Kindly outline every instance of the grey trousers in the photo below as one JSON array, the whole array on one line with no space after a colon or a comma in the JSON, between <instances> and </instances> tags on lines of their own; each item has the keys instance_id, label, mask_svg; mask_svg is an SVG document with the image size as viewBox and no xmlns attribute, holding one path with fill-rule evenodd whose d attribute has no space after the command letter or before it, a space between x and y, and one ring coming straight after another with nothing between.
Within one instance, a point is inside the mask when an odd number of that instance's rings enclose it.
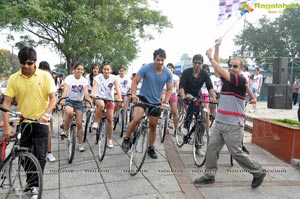
<instances>
[{"instance_id":1,"label":"grey trousers","mask_svg":"<svg viewBox=\"0 0 300 199\"><path fill-rule=\"evenodd\" d=\"M207 152L205 167L206 167L204 175L205 178L213 178L218 170L217 164L218 156L225 143L230 153L236 162L246 171L256 176L260 175L263 170L260 164L250 159L248 154L242 151L242 143L244 131L242 126L233 125L216 122L211 135L210 136Z\"/></svg>"}]
</instances>

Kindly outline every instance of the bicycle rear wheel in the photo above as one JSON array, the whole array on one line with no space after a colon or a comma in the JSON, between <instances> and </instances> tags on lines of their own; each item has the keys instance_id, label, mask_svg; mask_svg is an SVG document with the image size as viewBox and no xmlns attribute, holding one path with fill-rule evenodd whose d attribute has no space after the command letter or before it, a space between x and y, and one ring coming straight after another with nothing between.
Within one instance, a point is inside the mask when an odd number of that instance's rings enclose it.
<instances>
[{"instance_id":1,"label":"bicycle rear wheel","mask_svg":"<svg viewBox=\"0 0 300 199\"><path fill-rule=\"evenodd\" d=\"M149 132L148 128L146 128L140 127L135 134L135 140L131 148L131 152L129 166L129 170L131 175L133 176L137 174L140 170L144 162L146 155L148 147L149 137Z\"/></svg>"},{"instance_id":2,"label":"bicycle rear wheel","mask_svg":"<svg viewBox=\"0 0 300 199\"><path fill-rule=\"evenodd\" d=\"M40 199L42 198L43 188L43 174L42 169L39 162L36 157L32 154L28 152L17 152L15 158L10 160L9 171L9 178L11 189L16 196L16 198L27 199L32 197L32 193L34 192L37 194L37 198Z\"/></svg>"},{"instance_id":3,"label":"bicycle rear wheel","mask_svg":"<svg viewBox=\"0 0 300 199\"><path fill-rule=\"evenodd\" d=\"M200 124L200 126L197 126L194 133L193 152L193 156L196 166L200 167L204 165L206 159L207 145L208 147L209 138L209 134L208 129L205 124Z\"/></svg>"},{"instance_id":4,"label":"bicycle rear wheel","mask_svg":"<svg viewBox=\"0 0 300 199\"><path fill-rule=\"evenodd\" d=\"M165 109L162 113L162 118L160 119L159 126L159 130L160 140L162 144L164 141L167 128L168 116L168 111L166 110Z\"/></svg>"},{"instance_id":5,"label":"bicycle rear wheel","mask_svg":"<svg viewBox=\"0 0 300 199\"><path fill-rule=\"evenodd\" d=\"M107 142L107 134L108 126L106 118L105 121L104 119L97 130L98 136L97 144L98 142L98 156L100 161L102 161L105 155L106 148Z\"/></svg>"},{"instance_id":6,"label":"bicycle rear wheel","mask_svg":"<svg viewBox=\"0 0 300 199\"><path fill-rule=\"evenodd\" d=\"M68 139L68 162L71 163L72 163L74 157L76 144L76 125L71 125L69 134Z\"/></svg>"},{"instance_id":7,"label":"bicycle rear wheel","mask_svg":"<svg viewBox=\"0 0 300 199\"><path fill-rule=\"evenodd\" d=\"M84 128L84 131L83 142L87 142L86 141L87 132L89 131L89 129L91 122L91 115L92 113L89 109L86 113L85 130Z\"/></svg>"}]
</instances>

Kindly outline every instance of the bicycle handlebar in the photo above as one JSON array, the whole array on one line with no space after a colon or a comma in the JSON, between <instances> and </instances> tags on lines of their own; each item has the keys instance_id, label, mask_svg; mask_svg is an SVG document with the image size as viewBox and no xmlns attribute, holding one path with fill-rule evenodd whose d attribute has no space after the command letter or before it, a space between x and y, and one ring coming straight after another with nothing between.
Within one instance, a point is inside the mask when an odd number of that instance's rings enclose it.
<instances>
[{"instance_id":1,"label":"bicycle handlebar","mask_svg":"<svg viewBox=\"0 0 300 199\"><path fill-rule=\"evenodd\" d=\"M203 101L205 100L195 98L195 97L191 98L188 98L182 99L186 102L200 102L214 104L218 104L218 101L216 102L211 101L207 102Z\"/></svg>"},{"instance_id":2,"label":"bicycle handlebar","mask_svg":"<svg viewBox=\"0 0 300 199\"><path fill-rule=\"evenodd\" d=\"M21 112L11 111L1 106L0 105L0 110L4 112L5 112L11 116L20 118L22 120L20 121L27 120L32 121L38 123L40 122L36 119L34 119L23 116Z\"/></svg>"},{"instance_id":3,"label":"bicycle handlebar","mask_svg":"<svg viewBox=\"0 0 300 199\"><path fill-rule=\"evenodd\" d=\"M96 100L101 100L115 102L121 102L121 103L125 101L119 100L115 100L107 99L100 97L96 96L98 97L92 97L92 96L90 97Z\"/></svg>"}]
</instances>

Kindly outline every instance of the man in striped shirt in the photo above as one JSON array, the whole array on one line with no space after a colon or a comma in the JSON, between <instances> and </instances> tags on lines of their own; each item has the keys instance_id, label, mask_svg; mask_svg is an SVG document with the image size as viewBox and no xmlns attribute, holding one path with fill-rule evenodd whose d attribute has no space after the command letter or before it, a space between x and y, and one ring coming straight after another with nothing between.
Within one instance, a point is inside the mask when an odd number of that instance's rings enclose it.
<instances>
[{"instance_id":1,"label":"man in striped shirt","mask_svg":"<svg viewBox=\"0 0 300 199\"><path fill-rule=\"evenodd\" d=\"M222 68L218 61L217 57L212 58L212 50L208 49L206 54L214 69L221 77L223 84L220 95L219 103L215 121L216 121L215 126L211 135L208 146L205 165L206 169L203 177L195 179L194 184L209 184L215 182L215 175L218 169L217 164L218 156L225 143L232 156L243 169L253 175L253 180L251 186L253 188L257 188L262 183L264 178L266 175L260 164L250 159L248 155L242 149L242 145L244 126L245 108L246 92L248 84L245 78L241 75L242 68L244 64L242 59L238 57L232 58L228 64L229 70ZM215 46L217 52L221 42L217 42L216 47ZM251 101L255 102L255 97L252 95Z\"/></svg>"}]
</instances>

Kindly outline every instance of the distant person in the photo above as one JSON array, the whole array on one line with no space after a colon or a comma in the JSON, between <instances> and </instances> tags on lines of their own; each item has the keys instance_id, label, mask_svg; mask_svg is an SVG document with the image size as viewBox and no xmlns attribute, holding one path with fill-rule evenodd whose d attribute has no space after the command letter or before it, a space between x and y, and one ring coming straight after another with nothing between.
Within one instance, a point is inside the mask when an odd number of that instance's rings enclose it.
<instances>
[{"instance_id":1,"label":"distant person","mask_svg":"<svg viewBox=\"0 0 300 199\"><path fill-rule=\"evenodd\" d=\"M177 94L179 91L179 78L175 73L175 67L172 63L168 63L167 66L170 70L172 73L172 83L173 85L172 90L172 94L169 101L170 106L171 110L171 113L173 117L173 125L174 131L173 135L176 136L176 132L178 121L178 114L177 105L178 103ZM166 85L165 84L162 97L162 101L165 101L166 87Z\"/></svg>"},{"instance_id":2,"label":"distant person","mask_svg":"<svg viewBox=\"0 0 300 199\"><path fill-rule=\"evenodd\" d=\"M47 158L50 162L54 162L56 159L52 152L52 142L51 142L54 131L53 133L53 122L52 111L51 113L50 126L50 130L48 136L48 149ZM43 70L50 73L50 66L48 62L46 61L41 61L39 64L39 69Z\"/></svg>"},{"instance_id":3,"label":"distant person","mask_svg":"<svg viewBox=\"0 0 300 199\"><path fill-rule=\"evenodd\" d=\"M90 95L93 86L94 80L95 77L99 74L101 69L99 68L101 68L100 65L96 64L95 63L92 67L92 72L90 74L86 75L87 80L88 78L88 85L89 83L88 91Z\"/></svg>"},{"instance_id":4,"label":"distant person","mask_svg":"<svg viewBox=\"0 0 300 199\"><path fill-rule=\"evenodd\" d=\"M297 78L294 83L292 88L293 92L293 104L296 105L298 100L298 95L300 88L299 90L300 86L299 81Z\"/></svg>"},{"instance_id":5,"label":"distant person","mask_svg":"<svg viewBox=\"0 0 300 199\"><path fill-rule=\"evenodd\" d=\"M262 85L263 77L260 73L260 69L258 67L255 69L255 73L253 77L252 79L251 77L251 88L253 93L256 97L257 99L260 96L261 90ZM256 111L256 103L255 103L253 104L252 105L252 109L248 112L253 113Z\"/></svg>"}]
</instances>

